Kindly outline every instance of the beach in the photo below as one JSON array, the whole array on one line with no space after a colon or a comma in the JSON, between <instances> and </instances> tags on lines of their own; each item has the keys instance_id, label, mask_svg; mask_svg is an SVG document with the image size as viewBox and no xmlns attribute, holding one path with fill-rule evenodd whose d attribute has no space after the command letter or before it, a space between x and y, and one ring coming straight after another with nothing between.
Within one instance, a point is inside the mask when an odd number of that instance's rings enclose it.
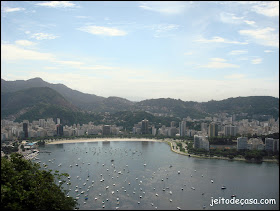
<instances>
[{"instance_id":1,"label":"beach","mask_svg":"<svg viewBox=\"0 0 280 211\"><path fill-rule=\"evenodd\" d=\"M80 139L75 139L69 140L65 139L56 141L45 142L48 144L56 144L73 143L91 142L96 142L103 141L101 142L108 141L144 141L161 142L165 142L170 140L168 139L161 140L157 139L153 139L139 138L94 138L92 139L82 138Z\"/></svg>"}]
</instances>

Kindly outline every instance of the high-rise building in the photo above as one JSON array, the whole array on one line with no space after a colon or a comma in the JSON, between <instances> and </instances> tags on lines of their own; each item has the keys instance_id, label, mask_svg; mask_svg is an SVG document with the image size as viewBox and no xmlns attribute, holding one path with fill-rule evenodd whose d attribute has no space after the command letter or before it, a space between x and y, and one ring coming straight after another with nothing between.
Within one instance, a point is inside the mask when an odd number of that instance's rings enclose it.
<instances>
[{"instance_id":1,"label":"high-rise building","mask_svg":"<svg viewBox=\"0 0 280 211\"><path fill-rule=\"evenodd\" d=\"M109 125L103 125L102 130L102 134L105 135L110 135L111 131L111 126Z\"/></svg>"},{"instance_id":2,"label":"high-rise building","mask_svg":"<svg viewBox=\"0 0 280 211\"><path fill-rule=\"evenodd\" d=\"M210 123L208 130L208 135L209 137L213 137L218 136L218 125L216 123L212 122L213 123Z\"/></svg>"},{"instance_id":3,"label":"high-rise building","mask_svg":"<svg viewBox=\"0 0 280 211\"><path fill-rule=\"evenodd\" d=\"M274 151L274 139L272 138L265 138L265 150L268 151Z\"/></svg>"},{"instance_id":4,"label":"high-rise building","mask_svg":"<svg viewBox=\"0 0 280 211\"><path fill-rule=\"evenodd\" d=\"M148 131L149 121L145 119L143 121L142 119L141 126L141 133L143 134L147 134L150 132Z\"/></svg>"},{"instance_id":5,"label":"high-rise building","mask_svg":"<svg viewBox=\"0 0 280 211\"><path fill-rule=\"evenodd\" d=\"M237 150L247 149L248 147L248 143L247 145L248 138L246 137L240 137L238 138L237 139Z\"/></svg>"},{"instance_id":6,"label":"high-rise building","mask_svg":"<svg viewBox=\"0 0 280 211\"><path fill-rule=\"evenodd\" d=\"M57 131L57 136L63 136L63 125L59 124L56 125Z\"/></svg>"},{"instance_id":7,"label":"high-rise building","mask_svg":"<svg viewBox=\"0 0 280 211\"><path fill-rule=\"evenodd\" d=\"M180 136L185 136L186 126L186 121L182 121L180 122L179 123L179 132Z\"/></svg>"},{"instance_id":8,"label":"high-rise building","mask_svg":"<svg viewBox=\"0 0 280 211\"><path fill-rule=\"evenodd\" d=\"M206 135L206 137L204 136L202 136L194 135L194 148L197 149L204 149L208 151L209 151L209 142Z\"/></svg>"},{"instance_id":9,"label":"high-rise building","mask_svg":"<svg viewBox=\"0 0 280 211\"><path fill-rule=\"evenodd\" d=\"M23 126L24 138L28 138L28 123L24 122L26 123L23 123Z\"/></svg>"},{"instance_id":10,"label":"high-rise building","mask_svg":"<svg viewBox=\"0 0 280 211\"><path fill-rule=\"evenodd\" d=\"M225 136L236 136L237 132L237 127L235 126L230 125L226 125L224 129L224 132Z\"/></svg>"}]
</instances>

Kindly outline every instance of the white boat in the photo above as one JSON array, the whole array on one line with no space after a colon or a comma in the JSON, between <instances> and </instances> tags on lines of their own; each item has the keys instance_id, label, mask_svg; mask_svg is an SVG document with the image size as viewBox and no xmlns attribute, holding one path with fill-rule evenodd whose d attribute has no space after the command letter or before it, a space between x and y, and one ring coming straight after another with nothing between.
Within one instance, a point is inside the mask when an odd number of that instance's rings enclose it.
<instances>
[{"instance_id":1,"label":"white boat","mask_svg":"<svg viewBox=\"0 0 280 211\"><path fill-rule=\"evenodd\" d=\"M178 174L180 174L180 171L178 171Z\"/></svg>"},{"instance_id":2,"label":"white boat","mask_svg":"<svg viewBox=\"0 0 280 211\"><path fill-rule=\"evenodd\" d=\"M226 189L226 187L224 186L222 186L221 189Z\"/></svg>"},{"instance_id":3,"label":"white boat","mask_svg":"<svg viewBox=\"0 0 280 211\"><path fill-rule=\"evenodd\" d=\"M190 187L194 190L196 189L194 187Z\"/></svg>"}]
</instances>

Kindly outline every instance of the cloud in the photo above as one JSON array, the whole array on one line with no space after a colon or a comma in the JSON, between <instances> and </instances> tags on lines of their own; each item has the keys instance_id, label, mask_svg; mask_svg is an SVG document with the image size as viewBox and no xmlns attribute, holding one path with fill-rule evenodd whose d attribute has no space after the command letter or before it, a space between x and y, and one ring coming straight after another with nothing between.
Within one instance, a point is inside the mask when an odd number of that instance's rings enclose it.
<instances>
[{"instance_id":1,"label":"cloud","mask_svg":"<svg viewBox=\"0 0 280 211\"><path fill-rule=\"evenodd\" d=\"M232 75L228 75L223 78L230 79L240 79L245 78L245 75L243 74L230 74Z\"/></svg>"},{"instance_id":2,"label":"cloud","mask_svg":"<svg viewBox=\"0 0 280 211\"><path fill-rule=\"evenodd\" d=\"M216 36L212 37L212 39L209 39L201 38L193 41L205 43L221 43L236 44L240 44L245 45L243 44L248 44L247 42L231 41L223 38L221 37Z\"/></svg>"},{"instance_id":3,"label":"cloud","mask_svg":"<svg viewBox=\"0 0 280 211\"><path fill-rule=\"evenodd\" d=\"M262 63L262 58L255 58L257 59L252 59L251 62L253 64L258 64Z\"/></svg>"},{"instance_id":4,"label":"cloud","mask_svg":"<svg viewBox=\"0 0 280 211\"><path fill-rule=\"evenodd\" d=\"M209 64L199 66L197 67L202 68L220 69L227 68L238 68L241 66L229 63L224 62L227 60L220 58L211 58L211 62L207 63Z\"/></svg>"},{"instance_id":5,"label":"cloud","mask_svg":"<svg viewBox=\"0 0 280 211\"><path fill-rule=\"evenodd\" d=\"M247 36L251 38L257 43L262 45L267 46L279 47L279 34L277 33L272 33L276 30L275 29L270 27L265 27L267 28L259 29L240 30L239 29L239 34Z\"/></svg>"},{"instance_id":6,"label":"cloud","mask_svg":"<svg viewBox=\"0 0 280 211\"><path fill-rule=\"evenodd\" d=\"M193 52L185 52L184 55L193 55Z\"/></svg>"},{"instance_id":7,"label":"cloud","mask_svg":"<svg viewBox=\"0 0 280 211\"><path fill-rule=\"evenodd\" d=\"M170 36L172 31L177 30L180 26L176 24L151 24L153 25L148 25L143 27L154 31L154 37L163 37Z\"/></svg>"},{"instance_id":8,"label":"cloud","mask_svg":"<svg viewBox=\"0 0 280 211\"><path fill-rule=\"evenodd\" d=\"M149 2L140 2L140 6L139 7L143 9L152 11L164 14L173 15L183 13L187 7L187 6L186 2L176 1L163 1L155 2L157 1L153 1Z\"/></svg>"},{"instance_id":9,"label":"cloud","mask_svg":"<svg viewBox=\"0 0 280 211\"><path fill-rule=\"evenodd\" d=\"M24 49L17 46L13 44L1 44L1 59L10 61L15 60L38 60L53 61L55 56L49 53L42 53L37 51Z\"/></svg>"},{"instance_id":10,"label":"cloud","mask_svg":"<svg viewBox=\"0 0 280 211\"><path fill-rule=\"evenodd\" d=\"M19 7L13 8L7 7L3 7L2 9L1 7L1 11L5 12L6 13L13 12L22 11L26 9L24 8Z\"/></svg>"},{"instance_id":11,"label":"cloud","mask_svg":"<svg viewBox=\"0 0 280 211\"><path fill-rule=\"evenodd\" d=\"M269 50L264 50L265 53L271 53L275 51Z\"/></svg>"},{"instance_id":12,"label":"cloud","mask_svg":"<svg viewBox=\"0 0 280 211\"><path fill-rule=\"evenodd\" d=\"M97 35L112 36L123 36L127 35L127 32L114 28L110 27L98 26L85 26L77 29L91 34Z\"/></svg>"},{"instance_id":13,"label":"cloud","mask_svg":"<svg viewBox=\"0 0 280 211\"><path fill-rule=\"evenodd\" d=\"M244 20L245 23L249 25L255 25L255 21Z\"/></svg>"},{"instance_id":14,"label":"cloud","mask_svg":"<svg viewBox=\"0 0 280 211\"><path fill-rule=\"evenodd\" d=\"M26 40L17 40L14 42L18 45L25 46L32 46L36 44L36 43Z\"/></svg>"},{"instance_id":15,"label":"cloud","mask_svg":"<svg viewBox=\"0 0 280 211\"><path fill-rule=\"evenodd\" d=\"M235 55L246 54L248 53L248 50L234 50L228 53L231 55Z\"/></svg>"},{"instance_id":16,"label":"cloud","mask_svg":"<svg viewBox=\"0 0 280 211\"><path fill-rule=\"evenodd\" d=\"M77 6L73 3L68 1L48 1L50 2L36 3L35 5L48 7L55 8L60 8L73 7Z\"/></svg>"},{"instance_id":17,"label":"cloud","mask_svg":"<svg viewBox=\"0 0 280 211\"><path fill-rule=\"evenodd\" d=\"M31 35L31 38L33 38L37 40L51 39L55 39L59 37L60 36L51 35L53 34L41 33L35 33Z\"/></svg>"},{"instance_id":18,"label":"cloud","mask_svg":"<svg viewBox=\"0 0 280 211\"><path fill-rule=\"evenodd\" d=\"M255 5L252 8L253 11L260 14L271 17L279 16L279 1L262 1L264 2L259 2Z\"/></svg>"}]
</instances>

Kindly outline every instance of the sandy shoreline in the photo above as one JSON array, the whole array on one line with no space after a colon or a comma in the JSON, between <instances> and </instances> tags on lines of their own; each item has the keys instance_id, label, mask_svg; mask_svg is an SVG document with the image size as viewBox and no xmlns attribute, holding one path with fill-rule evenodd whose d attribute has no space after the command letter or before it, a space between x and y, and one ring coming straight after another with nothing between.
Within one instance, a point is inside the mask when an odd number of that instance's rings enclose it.
<instances>
[{"instance_id":1,"label":"sandy shoreline","mask_svg":"<svg viewBox=\"0 0 280 211\"><path fill-rule=\"evenodd\" d=\"M62 140L55 141L49 142L45 142L48 144L57 144L72 143L76 143L91 142L95 142L102 141L100 142L109 141L144 141L161 142L165 142L165 140L154 139L136 138L102 138L86 139L82 138L82 139Z\"/></svg>"}]
</instances>

